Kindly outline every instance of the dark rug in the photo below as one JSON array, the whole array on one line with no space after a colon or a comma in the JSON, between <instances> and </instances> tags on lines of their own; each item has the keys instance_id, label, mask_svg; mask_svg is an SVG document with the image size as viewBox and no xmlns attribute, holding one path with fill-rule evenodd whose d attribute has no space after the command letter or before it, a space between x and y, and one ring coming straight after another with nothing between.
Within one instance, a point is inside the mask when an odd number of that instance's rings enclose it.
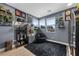
<instances>
[{"instance_id":1,"label":"dark rug","mask_svg":"<svg viewBox=\"0 0 79 59\"><path fill-rule=\"evenodd\" d=\"M29 50L34 54L37 56L66 56L66 46L64 45L59 44L46 41L47 42L39 43L35 43L29 44L26 46L24 47Z\"/></svg>"}]
</instances>

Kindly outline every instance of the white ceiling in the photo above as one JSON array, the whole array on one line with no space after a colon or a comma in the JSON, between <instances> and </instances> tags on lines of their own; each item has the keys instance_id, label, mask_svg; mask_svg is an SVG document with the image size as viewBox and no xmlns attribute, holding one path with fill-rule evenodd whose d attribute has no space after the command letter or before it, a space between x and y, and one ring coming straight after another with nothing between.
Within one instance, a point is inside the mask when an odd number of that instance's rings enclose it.
<instances>
[{"instance_id":1,"label":"white ceiling","mask_svg":"<svg viewBox=\"0 0 79 59\"><path fill-rule=\"evenodd\" d=\"M68 6L68 3L8 3L8 5L10 5L23 11L37 17L42 17L50 14L55 13L59 11L64 10L68 8L74 7L76 5L74 4L70 5L72 6Z\"/></svg>"}]
</instances>

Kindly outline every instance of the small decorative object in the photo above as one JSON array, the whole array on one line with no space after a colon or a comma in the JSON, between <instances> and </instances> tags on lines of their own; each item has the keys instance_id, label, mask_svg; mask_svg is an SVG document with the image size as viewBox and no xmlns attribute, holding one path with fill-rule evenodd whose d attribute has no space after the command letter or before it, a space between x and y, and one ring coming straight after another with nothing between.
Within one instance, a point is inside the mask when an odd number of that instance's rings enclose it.
<instances>
[{"instance_id":1,"label":"small decorative object","mask_svg":"<svg viewBox=\"0 0 79 59\"><path fill-rule=\"evenodd\" d=\"M12 40L8 40L10 41L6 41L5 44L5 51L11 50L12 48Z\"/></svg>"},{"instance_id":2,"label":"small decorative object","mask_svg":"<svg viewBox=\"0 0 79 59\"><path fill-rule=\"evenodd\" d=\"M63 17L60 17L58 23L58 27L61 28L65 28L64 24Z\"/></svg>"},{"instance_id":3,"label":"small decorative object","mask_svg":"<svg viewBox=\"0 0 79 59\"><path fill-rule=\"evenodd\" d=\"M44 29L45 29L45 26L41 25L41 28Z\"/></svg>"},{"instance_id":4,"label":"small decorative object","mask_svg":"<svg viewBox=\"0 0 79 59\"><path fill-rule=\"evenodd\" d=\"M67 21L71 20L71 11L70 10L66 10L65 13L65 20Z\"/></svg>"},{"instance_id":5,"label":"small decorative object","mask_svg":"<svg viewBox=\"0 0 79 59\"><path fill-rule=\"evenodd\" d=\"M47 27L48 31L49 32L55 32L55 28L53 26L49 26Z\"/></svg>"}]
</instances>

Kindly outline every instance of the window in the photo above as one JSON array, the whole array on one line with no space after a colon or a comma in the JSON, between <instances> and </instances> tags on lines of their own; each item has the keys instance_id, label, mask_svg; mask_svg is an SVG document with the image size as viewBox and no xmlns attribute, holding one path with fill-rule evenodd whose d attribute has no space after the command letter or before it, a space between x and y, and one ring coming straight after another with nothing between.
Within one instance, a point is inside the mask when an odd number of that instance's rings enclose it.
<instances>
[{"instance_id":1,"label":"window","mask_svg":"<svg viewBox=\"0 0 79 59\"><path fill-rule=\"evenodd\" d=\"M47 18L47 31L50 32L55 32L55 25L56 21L55 17L49 17L51 18Z\"/></svg>"},{"instance_id":2,"label":"window","mask_svg":"<svg viewBox=\"0 0 79 59\"><path fill-rule=\"evenodd\" d=\"M45 29L45 19L41 19L39 22L39 25L41 29Z\"/></svg>"},{"instance_id":3,"label":"window","mask_svg":"<svg viewBox=\"0 0 79 59\"><path fill-rule=\"evenodd\" d=\"M34 26L37 27L38 27L38 19L34 18L33 19L32 21Z\"/></svg>"}]
</instances>

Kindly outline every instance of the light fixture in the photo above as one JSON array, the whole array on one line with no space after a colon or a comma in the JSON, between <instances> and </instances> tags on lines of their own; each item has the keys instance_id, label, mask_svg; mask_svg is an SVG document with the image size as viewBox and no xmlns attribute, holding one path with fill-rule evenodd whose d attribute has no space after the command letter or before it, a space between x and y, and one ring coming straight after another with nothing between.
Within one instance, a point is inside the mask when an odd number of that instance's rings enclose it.
<instances>
[{"instance_id":1,"label":"light fixture","mask_svg":"<svg viewBox=\"0 0 79 59\"><path fill-rule=\"evenodd\" d=\"M70 6L74 3L69 3L66 5Z\"/></svg>"}]
</instances>

